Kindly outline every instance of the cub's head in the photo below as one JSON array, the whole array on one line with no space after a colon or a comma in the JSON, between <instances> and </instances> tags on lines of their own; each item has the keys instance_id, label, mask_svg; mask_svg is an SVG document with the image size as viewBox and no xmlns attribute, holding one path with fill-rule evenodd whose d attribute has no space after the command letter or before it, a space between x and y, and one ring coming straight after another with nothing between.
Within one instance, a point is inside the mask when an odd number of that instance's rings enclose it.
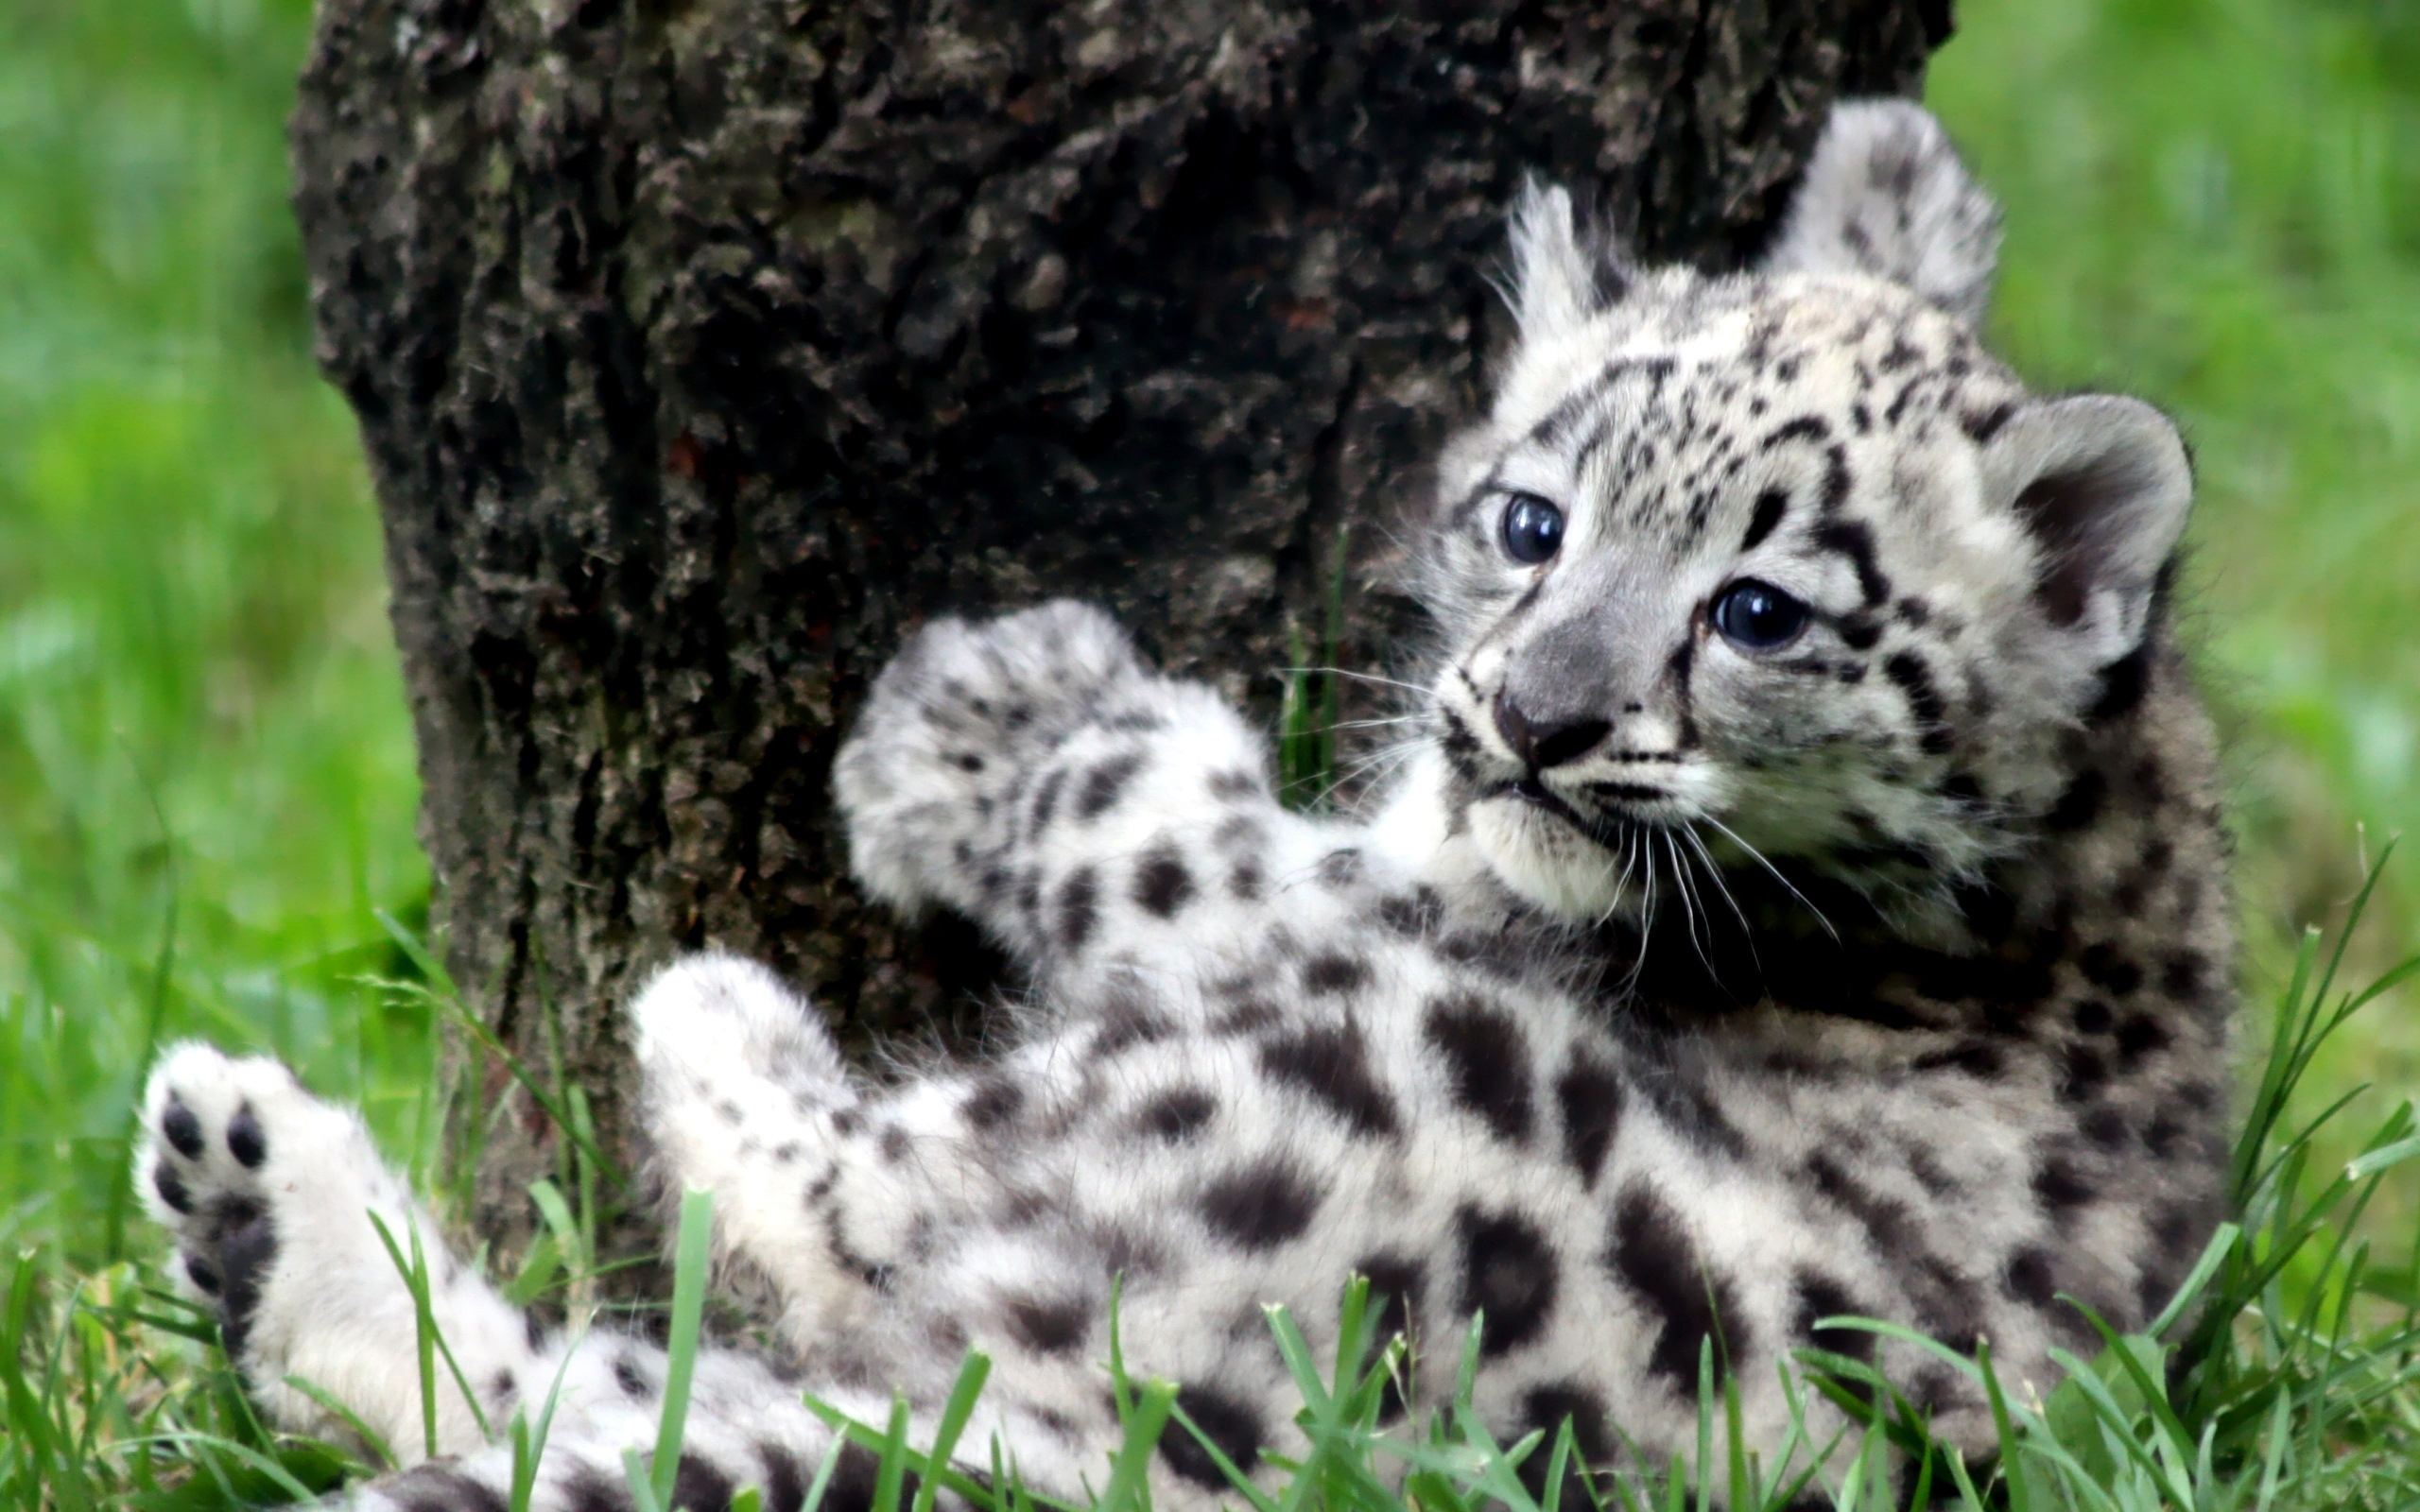
<instances>
[{"instance_id":1,"label":"cub's head","mask_svg":"<svg viewBox=\"0 0 2420 1512\"><path fill-rule=\"evenodd\" d=\"M1858 102L1837 110L1776 244L1755 270L1728 278L1639 268L1582 232L1562 190L1529 190L1514 215L1512 303L1519 329L1490 417L1448 450L1424 565L1424 594L1444 629L1434 710L1450 816L1506 884L1548 910L1583 917L1636 907L1659 869L1789 860L1878 894L1927 896L1972 874L2057 800L2062 735L2080 727L2145 641L2190 497L2189 465L2173 424L2126 397L2030 395L1976 340L1996 244L1996 215L1928 114L1904 102Z\"/></svg>"}]
</instances>

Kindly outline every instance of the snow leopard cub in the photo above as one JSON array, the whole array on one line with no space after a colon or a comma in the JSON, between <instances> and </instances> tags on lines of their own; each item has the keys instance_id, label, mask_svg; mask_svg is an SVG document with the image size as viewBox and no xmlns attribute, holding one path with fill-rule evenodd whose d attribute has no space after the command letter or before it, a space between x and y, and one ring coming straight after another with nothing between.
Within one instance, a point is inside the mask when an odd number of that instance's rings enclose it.
<instances>
[{"instance_id":1,"label":"snow leopard cub","mask_svg":"<svg viewBox=\"0 0 2420 1512\"><path fill-rule=\"evenodd\" d=\"M1446 455L1421 580L1440 627L1426 741L1408 776L1365 820L1313 819L1276 804L1260 737L1205 688L1156 676L1103 614L1071 603L925 627L879 679L835 776L860 880L897 906L960 909L1018 954L1035 987L1015 1047L883 1088L854 1078L813 1012L757 966L712 954L674 964L633 1007L647 1127L671 1178L711 1190L722 1275L777 1301L785 1360L711 1351L698 1373L677 1499L708 1509L751 1485L791 1512L831 1443L801 1387L878 1421L898 1391L925 1436L968 1347L995 1361L962 1458L981 1474L994 1436L1028 1485L1081 1502L1118 1439L1103 1369L1113 1284L1130 1368L1178 1382L1190 1430L1170 1429L1150 1470L1162 1505L1209 1507L1231 1463L1269 1484L1301 1442L1262 1306L1284 1303L1318 1349L1334 1349L1340 1282L1367 1275L1413 1352L1392 1412L1419 1414L1447 1397L1468 1319L1483 1314L1476 1407L1502 1438L1565 1421L1598 1466L1693 1453L1701 1354L1737 1383L1748 1434L1771 1454L1788 1420L1775 1366L1807 1345L1875 1359L1875 1336L1821 1322L1859 1314L1919 1328L2047 1389L2052 1347L2092 1348L2070 1296L2128 1329L2158 1312L2209 1234L2221 1206L2231 948L2209 731L2174 650L2163 601L2191 483L2175 428L2132 399L2031 396L1977 344L1996 221L1929 116L1906 103L1842 106L1772 250L1744 276L1642 269L1584 239L1561 191L1530 192L1513 220L1517 337L1490 415ZM280 1065L185 1044L152 1074L135 1179L276 1420L329 1432L307 1377L408 1455L424 1443L412 1307L365 1211L436 1234L351 1114L310 1097ZM627 1507L623 1451L652 1443L664 1355L633 1336L549 1332L438 1252L434 1312L490 1428L561 1383L533 1506ZM512 1463L441 1374L438 1457L357 1493L378 1506L500 1508ZM1984 1449L1989 1418L1962 1376L1894 1344L1878 1356L1954 1444ZM846 1453L826 1504L861 1512L874 1493L868 1458Z\"/></svg>"}]
</instances>

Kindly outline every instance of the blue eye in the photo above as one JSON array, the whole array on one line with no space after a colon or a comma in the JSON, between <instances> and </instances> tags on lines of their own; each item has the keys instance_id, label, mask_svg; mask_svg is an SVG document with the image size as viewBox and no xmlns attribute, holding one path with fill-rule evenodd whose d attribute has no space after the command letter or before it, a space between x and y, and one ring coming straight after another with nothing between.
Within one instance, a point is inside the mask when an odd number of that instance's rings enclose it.
<instances>
[{"instance_id":1,"label":"blue eye","mask_svg":"<svg viewBox=\"0 0 2420 1512\"><path fill-rule=\"evenodd\" d=\"M1743 651L1761 652L1775 650L1797 639L1811 614L1806 605L1770 584L1754 579L1742 579L1730 585L1713 601L1709 616L1716 629Z\"/></svg>"},{"instance_id":2,"label":"blue eye","mask_svg":"<svg viewBox=\"0 0 2420 1512\"><path fill-rule=\"evenodd\" d=\"M1558 552L1564 530L1564 516L1557 507L1540 496L1527 493L1513 493L1503 516L1502 539L1505 549L1512 558L1527 565L1547 561Z\"/></svg>"}]
</instances>

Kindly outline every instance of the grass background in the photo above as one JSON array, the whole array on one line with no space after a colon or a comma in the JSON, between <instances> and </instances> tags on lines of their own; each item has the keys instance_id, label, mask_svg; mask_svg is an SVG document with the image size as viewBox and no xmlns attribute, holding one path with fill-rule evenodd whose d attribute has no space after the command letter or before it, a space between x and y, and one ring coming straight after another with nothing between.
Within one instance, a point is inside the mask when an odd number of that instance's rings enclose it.
<instances>
[{"instance_id":1,"label":"grass background","mask_svg":"<svg viewBox=\"0 0 2420 1512\"><path fill-rule=\"evenodd\" d=\"M424 1153L431 1032L425 1003L370 985L403 971L372 911L415 918L426 905L408 725L384 612L376 521L348 414L312 369L300 257L285 204L282 129L309 22L297 0L0 0L0 1256L33 1250L45 1269L86 1276L151 1246L122 1193L130 1097L152 1040L184 1033L281 1052L324 1092L363 1100L392 1151ZM2122 387L2176 411L2196 447L2202 481L2190 602L2205 672L2232 737L2250 991L2273 996L2304 922L2334 922L2378 843L2420 812L2420 9L2406 0L1996 0L1962 6L1961 34L1937 60L1929 97L2009 212L1996 342L2038 387ZM2372 1081L2374 1100L2420 1091L2420 999L2409 986L2354 1023L2315 1067L2307 1101ZM2420 949L2420 855L2392 866L2347 968L2357 983ZM2368 1225L2408 1247L2420 1195L2408 1178L2380 1195Z\"/></svg>"}]
</instances>

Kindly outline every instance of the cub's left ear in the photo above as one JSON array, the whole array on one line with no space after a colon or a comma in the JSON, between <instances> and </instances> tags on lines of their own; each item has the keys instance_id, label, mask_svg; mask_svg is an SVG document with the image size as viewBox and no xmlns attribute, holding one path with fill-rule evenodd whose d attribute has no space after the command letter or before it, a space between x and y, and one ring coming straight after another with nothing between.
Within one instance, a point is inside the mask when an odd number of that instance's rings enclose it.
<instances>
[{"instance_id":1,"label":"cub's left ear","mask_svg":"<svg viewBox=\"0 0 2420 1512\"><path fill-rule=\"evenodd\" d=\"M1987 499L2016 513L2037 544L2036 598L2052 626L2078 639L2080 652L2097 668L2135 651L2149 627L2154 584L2180 538L2190 504L2193 476L2181 437L2168 417L2141 401L2107 394L2027 401L1984 440L1980 464Z\"/></svg>"},{"instance_id":2,"label":"cub's left ear","mask_svg":"<svg viewBox=\"0 0 2420 1512\"><path fill-rule=\"evenodd\" d=\"M1968 174L1938 121L1923 108L1904 100L1872 99L1838 103L1823 132L1780 233L1761 264L1766 272L1858 273L1897 283L1971 325L1979 325L1987 305L1999 243L1999 209Z\"/></svg>"}]
</instances>

